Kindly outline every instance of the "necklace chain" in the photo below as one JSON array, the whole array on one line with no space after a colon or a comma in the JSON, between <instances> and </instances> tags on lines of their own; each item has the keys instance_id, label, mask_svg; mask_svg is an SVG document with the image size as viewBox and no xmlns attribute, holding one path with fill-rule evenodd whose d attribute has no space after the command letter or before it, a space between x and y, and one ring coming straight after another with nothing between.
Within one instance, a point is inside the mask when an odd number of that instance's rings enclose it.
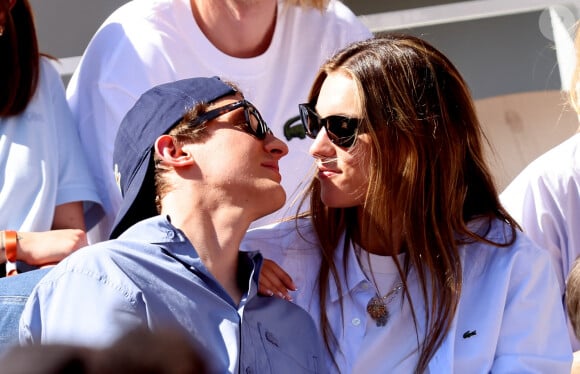
<instances>
[{"instance_id":1,"label":"necklace chain","mask_svg":"<svg viewBox=\"0 0 580 374\"><path fill-rule=\"evenodd\" d=\"M389 320L390 316L390 313L387 306L396 296L399 292L405 288L405 287L402 281L398 281L391 290L390 290L384 295L380 297L380 291L376 283L374 275L371 268L370 278L365 270L360 257L362 249L355 246L355 255L359 264L367 277L373 285L375 289L375 295L368 301L366 310L369 315L376 323L377 327L385 326ZM368 262L370 268L370 262Z\"/></svg>"},{"instance_id":2,"label":"necklace chain","mask_svg":"<svg viewBox=\"0 0 580 374\"><path fill-rule=\"evenodd\" d=\"M404 284L400 281L395 284L395 285L390 291L383 296L381 297L377 292L377 297L379 297L384 300L384 302L388 304L395 297L398 292L404 288Z\"/></svg>"},{"instance_id":3,"label":"necklace chain","mask_svg":"<svg viewBox=\"0 0 580 374\"><path fill-rule=\"evenodd\" d=\"M385 326L389 320L390 316L390 313L387 306L404 287L403 283L399 281L389 292L382 296L377 292L375 296L370 299L367 305L367 311L370 316L376 323L377 327Z\"/></svg>"}]
</instances>

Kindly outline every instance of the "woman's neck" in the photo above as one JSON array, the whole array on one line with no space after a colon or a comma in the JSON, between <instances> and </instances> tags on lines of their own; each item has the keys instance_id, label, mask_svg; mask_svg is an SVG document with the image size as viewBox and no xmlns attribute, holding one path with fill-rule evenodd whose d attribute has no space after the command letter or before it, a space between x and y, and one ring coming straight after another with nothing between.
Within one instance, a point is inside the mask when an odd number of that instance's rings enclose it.
<instances>
[{"instance_id":1,"label":"woman's neck","mask_svg":"<svg viewBox=\"0 0 580 374\"><path fill-rule=\"evenodd\" d=\"M364 211L359 211L358 216L358 226L356 232L352 233L353 240L359 247L370 253L385 256L393 256L400 253L400 249L392 246L393 241L387 239L388 232L394 232L391 230L385 230L385 228L379 227Z\"/></svg>"}]
</instances>

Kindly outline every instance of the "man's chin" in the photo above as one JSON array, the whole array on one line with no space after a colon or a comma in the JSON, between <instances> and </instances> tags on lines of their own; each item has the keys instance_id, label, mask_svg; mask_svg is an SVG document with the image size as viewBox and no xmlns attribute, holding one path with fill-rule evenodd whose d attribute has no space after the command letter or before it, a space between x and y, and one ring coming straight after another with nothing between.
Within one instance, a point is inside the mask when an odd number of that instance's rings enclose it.
<instances>
[{"instance_id":1,"label":"man's chin","mask_svg":"<svg viewBox=\"0 0 580 374\"><path fill-rule=\"evenodd\" d=\"M286 201L286 194L283 188L279 185L274 189L268 192L265 192L262 196L261 207L264 208L260 216L256 218L256 220L264 217L277 211L283 207Z\"/></svg>"}]
</instances>

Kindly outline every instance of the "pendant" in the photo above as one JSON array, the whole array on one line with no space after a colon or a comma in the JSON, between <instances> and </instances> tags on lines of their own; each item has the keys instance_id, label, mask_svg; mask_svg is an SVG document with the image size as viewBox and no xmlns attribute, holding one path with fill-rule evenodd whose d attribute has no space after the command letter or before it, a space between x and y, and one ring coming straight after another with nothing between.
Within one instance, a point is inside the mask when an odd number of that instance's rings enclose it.
<instances>
[{"instance_id":1,"label":"pendant","mask_svg":"<svg viewBox=\"0 0 580 374\"><path fill-rule=\"evenodd\" d=\"M383 298L375 296L370 299L367 305L367 311L371 317L376 323L378 327L385 326L389 319L390 315L385 302Z\"/></svg>"}]
</instances>

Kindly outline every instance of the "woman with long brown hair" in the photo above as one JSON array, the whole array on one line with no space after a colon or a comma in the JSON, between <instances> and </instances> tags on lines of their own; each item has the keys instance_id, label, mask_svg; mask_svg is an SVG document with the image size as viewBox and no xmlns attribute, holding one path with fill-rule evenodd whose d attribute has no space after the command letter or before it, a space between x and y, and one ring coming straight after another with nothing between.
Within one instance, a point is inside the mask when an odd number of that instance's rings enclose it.
<instances>
[{"instance_id":1,"label":"woman with long brown hair","mask_svg":"<svg viewBox=\"0 0 580 374\"><path fill-rule=\"evenodd\" d=\"M500 204L494 182L484 156L484 138L467 85L456 68L443 54L421 39L404 35L388 35L348 46L324 64L315 79L307 103L299 106L307 135L315 139L310 149L318 171L308 190L311 210L306 216L247 233L245 248L259 249L293 277L293 283L272 263L264 268L260 281L263 293L286 295L286 288L298 288L289 296L315 316L329 351L329 370L343 373L380 372L569 372L572 357L556 280L547 252L531 243Z\"/></svg>"}]
</instances>

